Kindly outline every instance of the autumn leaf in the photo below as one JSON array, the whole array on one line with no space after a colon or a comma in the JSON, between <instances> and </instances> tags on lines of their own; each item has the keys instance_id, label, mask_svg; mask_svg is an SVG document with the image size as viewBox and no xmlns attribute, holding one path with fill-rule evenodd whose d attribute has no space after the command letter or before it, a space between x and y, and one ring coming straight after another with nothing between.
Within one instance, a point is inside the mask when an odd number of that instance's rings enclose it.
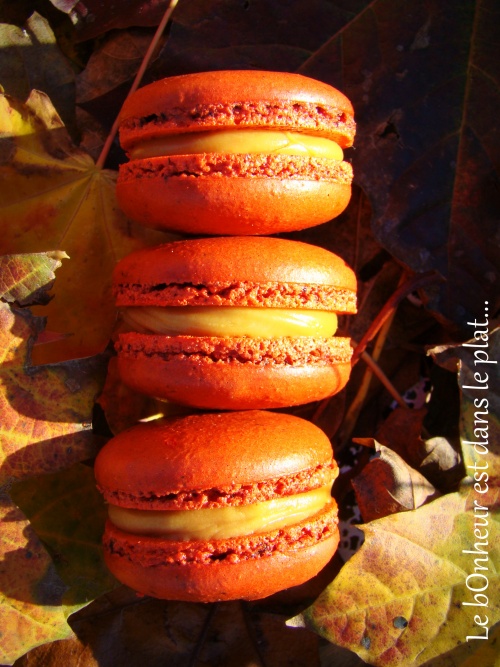
<instances>
[{"instance_id":1,"label":"autumn leaf","mask_svg":"<svg viewBox=\"0 0 500 667\"><path fill-rule=\"evenodd\" d=\"M2 564L0 571L0 626L2 630L0 637L0 664L11 665L18 657L34 647L47 642L59 640L69 637L72 633L61 605L62 598L65 591L65 585L57 574L50 557L24 515L6 496L2 495L0 499L0 512L2 527L0 542L0 557Z\"/></svg>"},{"instance_id":2,"label":"autumn leaf","mask_svg":"<svg viewBox=\"0 0 500 667\"><path fill-rule=\"evenodd\" d=\"M0 484L5 485L12 480L55 471L92 456L96 450L96 439L91 429L92 412L95 399L102 385L106 366L106 356L36 367L31 366L30 353L34 341L43 328L43 319L32 316L28 310L15 308L4 302L0 302L0 421L2 425L0 432ZM43 254L4 258L1 265L7 271L0 283L5 290L3 296L6 302L20 296L28 303L52 282L53 253Z\"/></svg>"},{"instance_id":3,"label":"autumn leaf","mask_svg":"<svg viewBox=\"0 0 500 667\"><path fill-rule=\"evenodd\" d=\"M10 664L20 656L39 645L71 637L73 633L68 623L68 616L89 603L97 596L114 588L117 584L105 568L101 552L101 538L106 511L100 494L96 491L92 468L80 464L60 473L32 478L14 485L10 492L14 502L2 495L2 528L0 550L3 565L0 571L0 622L2 629L0 640L0 664ZM82 521L80 509L84 505L87 517Z\"/></svg>"},{"instance_id":4,"label":"autumn leaf","mask_svg":"<svg viewBox=\"0 0 500 667\"><path fill-rule=\"evenodd\" d=\"M0 335L2 354L0 369L0 458L1 462L0 485L9 489L14 481L69 467L74 462L90 457L96 450L96 439L91 430L91 416L95 398L102 384L106 359L95 358L33 368L30 364L30 349L39 333L43 330L43 319L32 316L27 309L14 308L9 303L28 304L45 301L64 253L58 251L31 255L13 255L0 258ZM4 490L0 496L2 511L2 530L0 538L0 623L2 630L0 637L0 662L10 665L16 658L37 645L65 638L71 635L66 616L75 609L62 606L67 587L57 573L53 562L32 526ZM45 479L29 480L39 491L54 482L49 476ZM64 513L60 507L57 516L59 522ZM87 489L85 501L91 497Z\"/></svg>"},{"instance_id":5,"label":"autumn leaf","mask_svg":"<svg viewBox=\"0 0 500 667\"><path fill-rule=\"evenodd\" d=\"M492 29L500 19L498 3L494 0L461 2L459 11L450 11L449 6L437 0L430 2L378 1L364 4L344 28L337 31L299 67L299 72L332 83L345 92L354 104L358 128L353 163L355 178L369 196L374 210L373 228L375 236L392 255L414 271L436 270L447 280L427 291L428 306L463 332L469 315L475 316L478 302L488 298L494 311L500 306L498 289L500 258L498 245L489 241L497 235L499 206L498 161L492 158L500 149L500 140L495 129L500 111L498 60L492 56Z\"/></svg>"},{"instance_id":6,"label":"autumn leaf","mask_svg":"<svg viewBox=\"0 0 500 667\"><path fill-rule=\"evenodd\" d=\"M115 313L110 284L111 273L116 261L136 247L160 238L164 240L167 235L147 232L129 222L118 209L115 200L115 172L98 169L90 157L72 144L58 115L46 94L33 91L25 104L5 95L0 95L0 132L3 137L2 159L0 163L0 205L1 227L0 254L14 254L42 252L56 248L64 250L70 258L60 270L52 301L42 311L47 318L49 330L68 335L63 341L37 348L35 359L38 363L90 356L103 351L108 342L115 319Z\"/></svg>"},{"instance_id":7,"label":"autumn leaf","mask_svg":"<svg viewBox=\"0 0 500 667\"><path fill-rule=\"evenodd\" d=\"M121 31L112 33L92 54L85 69L77 79L77 97L79 106L92 111L96 110L97 114L102 117L105 112L105 95L116 105L117 99L124 99L124 95L128 92L126 83L129 86L151 42L150 34L139 31ZM117 111L115 106L109 115L112 120L112 113Z\"/></svg>"},{"instance_id":8,"label":"autumn leaf","mask_svg":"<svg viewBox=\"0 0 500 667\"><path fill-rule=\"evenodd\" d=\"M459 446L454 446L447 437L440 435L424 438L422 434L424 430L424 420L428 413L427 408L409 410L397 407L378 428L376 437L379 442L387 446L402 457L406 462L421 473L427 479L442 491L453 491L464 475L464 471ZM446 397L447 414L449 412L450 398L449 393Z\"/></svg>"},{"instance_id":9,"label":"autumn leaf","mask_svg":"<svg viewBox=\"0 0 500 667\"><path fill-rule=\"evenodd\" d=\"M334 581L303 615L306 625L330 641L353 651L369 664L379 667L417 666L466 642L467 637L485 634L484 628L475 623L474 618L480 613L482 622L487 615L489 628L500 620L500 579L498 568L500 553L499 497L497 492L481 498L481 504L488 507L488 512L477 512L474 506L474 492L448 494L414 511L395 514L364 525L365 541L359 552L348 561ZM474 534L475 523L486 517L488 523L487 558L479 564L487 567L486 573L474 573L478 551L473 545L479 541ZM487 583L487 608L467 606L485 598L475 598L472 589L482 588L486 577Z\"/></svg>"},{"instance_id":10,"label":"autumn leaf","mask_svg":"<svg viewBox=\"0 0 500 667\"><path fill-rule=\"evenodd\" d=\"M10 303L16 303L21 306L39 303L48 303L50 299L49 291L55 279L55 270L61 266L62 260L69 257L64 252L58 251L44 253L19 255L7 255L0 257L0 298Z\"/></svg>"},{"instance_id":11,"label":"autumn leaf","mask_svg":"<svg viewBox=\"0 0 500 667\"><path fill-rule=\"evenodd\" d=\"M67 616L106 592L116 587L117 583L107 570L102 555L101 540L107 513L101 494L97 491L92 467L81 464L77 464L61 472L31 478L15 484L11 490L10 495L29 520L32 527L51 555L57 572L67 589L62 599L63 609ZM82 516L82 507L85 507L85 517Z\"/></svg>"}]
</instances>

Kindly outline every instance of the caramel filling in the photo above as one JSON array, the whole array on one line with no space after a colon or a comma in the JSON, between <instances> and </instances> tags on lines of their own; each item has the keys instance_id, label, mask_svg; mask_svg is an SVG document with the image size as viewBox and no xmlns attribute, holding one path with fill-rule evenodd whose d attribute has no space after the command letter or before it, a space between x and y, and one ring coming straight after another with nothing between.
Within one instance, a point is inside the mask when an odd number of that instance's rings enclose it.
<instances>
[{"instance_id":1,"label":"caramel filling","mask_svg":"<svg viewBox=\"0 0 500 667\"><path fill-rule=\"evenodd\" d=\"M175 541L226 539L254 534L291 526L309 518L321 511L331 500L331 484L311 491L244 506L194 510L174 510L164 511L127 509L110 504L108 508L109 518L116 527L128 533L161 537Z\"/></svg>"},{"instance_id":2,"label":"caramel filling","mask_svg":"<svg viewBox=\"0 0 500 667\"><path fill-rule=\"evenodd\" d=\"M294 337L300 336L330 337L335 334L337 327L337 315L331 312L318 310L238 307L225 306L187 307L129 307L122 310L124 320L134 331L149 331L159 334L171 336L182 335L228 337L273 338L289 336Z\"/></svg>"},{"instance_id":3,"label":"caramel filling","mask_svg":"<svg viewBox=\"0 0 500 667\"><path fill-rule=\"evenodd\" d=\"M332 140L323 137L284 131L245 129L243 130L226 130L207 132L189 133L169 136L147 141L131 149L130 156L131 160L163 156L208 153L243 154L280 154L333 159L339 161L343 161L343 152L340 146Z\"/></svg>"}]
</instances>

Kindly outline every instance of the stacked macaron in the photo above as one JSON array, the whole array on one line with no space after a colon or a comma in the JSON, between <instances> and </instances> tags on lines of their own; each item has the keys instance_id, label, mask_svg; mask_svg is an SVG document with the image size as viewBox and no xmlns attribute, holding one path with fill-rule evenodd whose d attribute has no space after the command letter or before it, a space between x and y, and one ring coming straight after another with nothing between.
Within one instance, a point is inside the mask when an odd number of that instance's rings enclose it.
<instances>
[{"instance_id":1,"label":"stacked macaron","mask_svg":"<svg viewBox=\"0 0 500 667\"><path fill-rule=\"evenodd\" d=\"M230 70L173 77L143 87L127 100L120 115L120 139L130 161L121 167L117 187L119 205L133 219L145 226L210 237L186 239L135 252L117 263L112 284L123 323L116 345L119 373L124 383L141 393L199 409L221 411L139 425L111 439L96 460L96 481L110 507L103 543L108 566L118 579L141 593L169 599L206 601L260 598L310 579L331 559L338 545L337 509L330 492L337 471L329 441L315 425L297 417L264 411L318 401L343 389L350 375L351 340L337 334L337 316L356 312L356 281L354 273L336 254L308 244L260 235L301 229L325 222L343 211L349 201L352 173L342 151L352 145L355 126L350 101L329 85L295 74Z\"/></svg>"}]
</instances>

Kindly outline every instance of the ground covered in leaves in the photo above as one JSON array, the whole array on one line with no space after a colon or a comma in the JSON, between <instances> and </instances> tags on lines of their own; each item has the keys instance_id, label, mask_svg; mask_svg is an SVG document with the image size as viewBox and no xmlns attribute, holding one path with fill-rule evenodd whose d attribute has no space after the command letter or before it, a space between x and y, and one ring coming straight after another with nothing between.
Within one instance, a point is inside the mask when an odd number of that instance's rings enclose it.
<instances>
[{"instance_id":1,"label":"ground covered in leaves","mask_svg":"<svg viewBox=\"0 0 500 667\"><path fill-rule=\"evenodd\" d=\"M355 343L355 364L348 389L331 400L294 409L293 413L316 422L330 437L342 470L334 488L342 513L342 544L335 559L314 581L261 602L196 605L139 598L112 579L101 562L100 541L105 510L93 482L92 459L105 440L145 416L183 411L131 393L117 379L111 350L115 313L110 293L110 275L115 262L133 249L175 238L140 228L118 211L114 190L118 166L125 158L110 130L168 5L164 0L107 4L99 0L0 1L0 344L0 513L0 664L29 666L202 665L441 667L497 667L500 653L500 537L498 527L500 461L499 218L500 110L498 45L499 8L494 0L466 0L454 6L435 0L358 0L348 3L323 0L180 0L146 67L142 83L175 74L216 69L262 69L299 72L339 87L353 101L358 129L354 148L346 153L355 171L352 203L338 219L288 237L323 246L341 255L355 270L359 281L359 315L340 324Z\"/></svg>"}]
</instances>

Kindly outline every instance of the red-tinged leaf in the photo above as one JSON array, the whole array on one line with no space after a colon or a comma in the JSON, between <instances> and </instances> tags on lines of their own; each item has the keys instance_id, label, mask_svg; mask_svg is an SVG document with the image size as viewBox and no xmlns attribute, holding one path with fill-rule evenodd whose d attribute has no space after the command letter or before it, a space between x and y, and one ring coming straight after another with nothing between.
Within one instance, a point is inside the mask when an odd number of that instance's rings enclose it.
<instances>
[{"instance_id":1,"label":"red-tinged leaf","mask_svg":"<svg viewBox=\"0 0 500 667\"><path fill-rule=\"evenodd\" d=\"M369 664L381 667L416 667L466 642L466 638L485 634L485 629L474 620L479 613L482 622L487 615L490 629L500 620L500 548L499 495L497 490L479 499L489 509L486 514L475 509L474 502L477 498L473 492L448 494L414 511L395 514L364 525L365 541L359 552L350 559L333 582L303 615L306 625L330 641L353 651ZM483 522L485 515L488 526L488 537L484 557L474 532L476 522ZM488 585L486 590L487 609L470 605L478 601L472 589L482 588L486 579ZM478 564L487 568L485 572L474 573ZM291 621L296 624L303 620L299 618Z\"/></svg>"},{"instance_id":2,"label":"red-tinged leaf","mask_svg":"<svg viewBox=\"0 0 500 667\"><path fill-rule=\"evenodd\" d=\"M5 484L12 480L55 471L92 456L96 450L96 440L91 429L93 403L102 385L106 362L105 358L98 357L48 366L31 367L29 354L32 343L42 326L42 319L33 317L27 311L14 309L5 303L0 303L0 347L2 351L0 371L0 421L2 425L0 436L1 465L0 484Z\"/></svg>"},{"instance_id":3,"label":"red-tinged leaf","mask_svg":"<svg viewBox=\"0 0 500 667\"><path fill-rule=\"evenodd\" d=\"M458 370L458 382L461 393L461 417L460 422L462 447L466 473L470 479L482 487L500 485L500 374L498 368L500 356L500 328L488 333L487 327L474 328L484 333L464 344L443 346L431 349L430 353L438 363L449 370ZM488 321L487 317L476 321L481 322Z\"/></svg>"},{"instance_id":4,"label":"red-tinged leaf","mask_svg":"<svg viewBox=\"0 0 500 667\"><path fill-rule=\"evenodd\" d=\"M33 253L55 248L65 249L70 258L60 269L59 278L54 288L54 298L40 313L48 318L48 330L69 334L62 342L36 347L35 357L37 364L89 356L102 352L107 345L116 316L111 291L111 274L116 261L136 247L166 239L167 235L144 230L126 220L117 207L115 199L115 172L97 169L91 158L72 144L60 119L47 96L34 91L25 105L5 95L0 95L0 130L3 134L3 149L0 164L0 212L2 223L0 254Z\"/></svg>"},{"instance_id":5,"label":"red-tinged leaf","mask_svg":"<svg viewBox=\"0 0 500 667\"><path fill-rule=\"evenodd\" d=\"M374 448L376 453L364 468L352 481L358 505L364 522L368 522L392 514L416 509L427 502L437 497L439 493L431 483L422 475L411 467L395 452L372 439L353 439L359 444L364 444Z\"/></svg>"},{"instance_id":6,"label":"red-tinged leaf","mask_svg":"<svg viewBox=\"0 0 500 667\"><path fill-rule=\"evenodd\" d=\"M47 303L50 299L48 292L51 288L55 279L55 270L60 267L63 259L68 257L65 252L57 251L44 253L19 255L8 255L0 257L0 298L10 303L16 303L22 306L38 303Z\"/></svg>"},{"instance_id":7,"label":"red-tinged leaf","mask_svg":"<svg viewBox=\"0 0 500 667\"><path fill-rule=\"evenodd\" d=\"M0 496L0 512L2 527L0 539L0 557L1 561L0 574L0 664L11 665L19 657L34 647L44 643L63 639L71 636L72 632L68 625L61 603L65 590L65 585L59 577L48 554L21 511L13 504L7 496Z\"/></svg>"}]
</instances>

